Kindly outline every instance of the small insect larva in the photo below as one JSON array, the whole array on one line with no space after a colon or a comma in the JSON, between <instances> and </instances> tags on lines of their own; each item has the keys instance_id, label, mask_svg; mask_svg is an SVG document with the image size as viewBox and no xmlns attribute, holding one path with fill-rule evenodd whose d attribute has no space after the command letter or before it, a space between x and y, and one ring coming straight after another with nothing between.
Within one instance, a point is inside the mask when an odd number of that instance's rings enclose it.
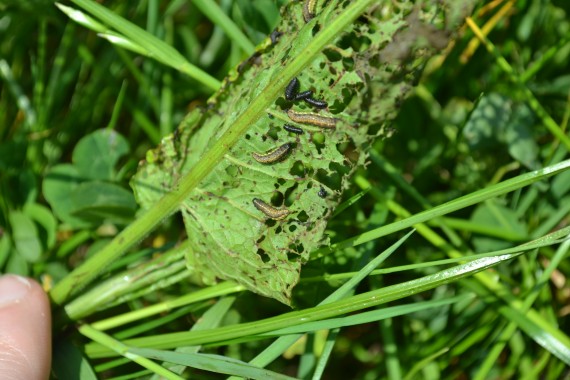
<instances>
[{"instance_id":1,"label":"small insect larva","mask_svg":"<svg viewBox=\"0 0 570 380\"><path fill-rule=\"evenodd\" d=\"M297 94L296 95L293 100L297 101L298 100L303 100L307 98L312 96L313 92L312 90L306 90L308 91L304 91Z\"/></svg>"},{"instance_id":2,"label":"small insect larva","mask_svg":"<svg viewBox=\"0 0 570 380\"><path fill-rule=\"evenodd\" d=\"M260 163L269 164L281 161L289 153L291 149L293 144L290 143L286 143L268 152L262 154L254 152L252 154L253 158Z\"/></svg>"},{"instance_id":3,"label":"small insect larva","mask_svg":"<svg viewBox=\"0 0 570 380\"><path fill-rule=\"evenodd\" d=\"M293 100L297 94L299 87L299 82L298 80L295 76L289 83L286 88L285 91L285 98L288 100Z\"/></svg>"},{"instance_id":4,"label":"small insect larva","mask_svg":"<svg viewBox=\"0 0 570 380\"><path fill-rule=\"evenodd\" d=\"M254 198L252 202L255 207L262 212L268 217L275 220L280 220L284 219L290 212L287 208L278 209L272 206L257 198Z\"/></svg>"},{"instance_id":5,"label":"small insect larva","mask_svg":"<svg viewBox=\"0 0 570 380\"><path fill-rule=\"evenodd\" d=\"M297 134L302 134L304 133L303 129L302 129L298 127L287 124L282 127L287 131L290 132Z\"/></svg>"},{"instance_id":6,"label":"small insect larva","mask_svg":"<svg viewBox=\"0 0 570 380\"><path fill-rule=\"evenodd\" d=\"M307 124L316 126L324 128L332 129L336 127L337 118L323 116L313 113L296 112L290 108L287 113L291 120L303 124Z\"/></svg>"},{"instance_id":7,"label":"small insect larva","mask_svg":"<svg viewBox=\"0 0 570 380\"><path fill-rule=\"evenodd\" d=\"M315 16L316 12L316 10L317 0L305 0L305 2L303 8L303 15L305 22L309 22Z\"/></svg>"},{"instance_id":8,"label":"small insect larva","mask_svg":"<svg viewBox=\"0 0 570 380\"><path fill-rule=\"evenodd\" d=\"M326 198L328 194L328 192L324 189L325 188L321 186L319 192L318 191L318 196L322 198Z\"/></svg>"},{"instance_id":9,"label":"small insect larva","mask_svg":"<svg viewBox=\"0 0 570 380\"><path fill-rule=\"evenodd\" d=\"M321 108L319 109L325 108L328 106L327 102L323 100L318 100L311 97L307 97L302 99L309 104L317 108Z\"/></svg>"},{"instance_id":10,"label":"small insect larva","mask_svg":"<svg viewBox=\"0 0 570 380\"><path fill-rule=\"evenodd\" d=\"M281 36L283 35L283 33L276 29L271 32L270 37L272 44L276 44Z\"/></svg>"}]
</instances>

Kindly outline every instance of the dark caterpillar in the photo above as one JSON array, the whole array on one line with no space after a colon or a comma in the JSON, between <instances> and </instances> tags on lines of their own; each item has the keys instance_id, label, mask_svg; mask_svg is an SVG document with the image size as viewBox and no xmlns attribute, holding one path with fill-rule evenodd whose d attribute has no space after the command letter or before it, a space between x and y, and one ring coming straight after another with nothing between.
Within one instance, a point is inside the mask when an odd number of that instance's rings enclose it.
<instances>
[{"instance_id":1,"label":"dark caterpillar","mask_svg":"<svg viewBox=\"0 0 570 380\"><path fill-rule=\"evenodd\" d=\"M268 217L275 220L281 220L288 216L290 212L287 208L278 209L272 206L257 198L254 198L252 202L257 209L262 212Z\"/></svg>"},{"instance_id":2,"label":"dark caterpillar","mask_svg":"<svg viewBox=\"0 0 570 380\"><path fill-rule=\"evenodd\" d=\"M319 192L318 191L318 196L322 198L326 198L328 196L328 192L321 186Z\"/></svg>"},{"instance_id":3,"label":"dark caterpillar","mask_svg":"<svg viewBox=\"0 0 570 380\"><path fill-rule=\"evenodd\" d=\"M293 144L291 143L286 143L266 153L261 154L259 153L253 152L252 157L257 161L264 164L269 164L281 161L289 153L292 148Z\"/></svg>"},{"instance_id":4,"label":"dark caterpillar","mask_svg":"<svg viewBox=\"0 0 570 380\"><path fill-rule=\"evenodd\" d=\"M309 97L302 98L305 102L317 108L322 109L327 107L328 105L328 103L326 101L322 100L318 100L313 98L309 96Z\"/></svg>"},{"instance_id":5,"label":"dark caterpillar","mask_svg":"<svg viewBox=\"0 0 570 380\"><path fill-rule=\"evenodd\" d=\"M297 95L299 87L299 82L297 78L295 77L290 81L285 90L285 98L290 101L295 99L296 94Z\"/></svg>"},{"instance_id":6,"label":"dark caterpillar","mask_svg":"<svg viewBox=\"0 0 570 380\"><path fill-rule=\"evenodd\" d=\"M293 100L295 101L300 100L304 100L307 98L312 96L313 92L312 90L309 90L301 92L297 94L296 94Z\"/></svg>"},{"instance_id":7,"label":"dark caterpillar","mask_svg":"<svg viewBox=\"0 0 570 380\"><path fill-rule=\"evenodd\" d=\"M287 131L290 132L297 134L302 134L304 133L303 129L302 129L298 127L287 124L282 127Z\"/></svg>"}]
</instances>

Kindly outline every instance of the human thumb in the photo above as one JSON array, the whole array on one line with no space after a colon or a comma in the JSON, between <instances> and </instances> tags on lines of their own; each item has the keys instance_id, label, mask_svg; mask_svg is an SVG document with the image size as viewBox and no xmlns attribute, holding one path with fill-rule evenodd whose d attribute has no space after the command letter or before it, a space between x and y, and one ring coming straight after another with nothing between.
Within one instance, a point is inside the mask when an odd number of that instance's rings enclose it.
<instances>
[{"instance_id":1,"label":"human thumb","mask_svg":"<svg viewBox=\"0 0 570 380\"><path fill-rule=\"evenodd\" d=\"M12 380L48 379L51 363L51 317L47 295L38 283L26 278L14 275L0 276L0 378Z\"/></svg>"}]
</instances>

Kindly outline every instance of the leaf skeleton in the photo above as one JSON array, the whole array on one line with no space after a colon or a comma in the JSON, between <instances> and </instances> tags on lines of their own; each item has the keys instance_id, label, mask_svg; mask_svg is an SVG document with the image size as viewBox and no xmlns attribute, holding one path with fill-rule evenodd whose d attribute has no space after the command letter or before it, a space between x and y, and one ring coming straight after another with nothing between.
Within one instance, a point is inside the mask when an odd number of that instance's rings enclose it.
<instances>
[{"instance_id":1,"label":"leaf skeleton","mask_svg":"<svg viewBox=\"0 0 570 380\"><path fill-rule=\"evenodd\" d=\"M290 212L287 208L278 209L266 203L257 197L252 200L254 206L260 211L264 213L268 217L275 220L281 220L288 216Z\"/></svg>"},{"instance_id":2,"label":"leaf skeleton","mask_svg":"<svg viewBox=\"0 0 570 380\"><path fill-rule=\"evenodd\" d=\"M262 154L254 152L252 154L253 158L258 162L265 164L270 164L278 162L284 159L289 152L292 148L293 144L291 143L286 143L265 153Z\"/></svg>"},{"instance_id":3,"label":"leaf skeleton","mask_svg":"<svg viewBox=\"0 0 570 380\"><path fill-rule=\"evenodd\" d=\"M289 109L287 112L288 117L295 122L303 124L307 124L329 129L334 129L336 126L337 119L335 118L323 116L315 113L299 112Z\"/></svg>"}]
</instances>

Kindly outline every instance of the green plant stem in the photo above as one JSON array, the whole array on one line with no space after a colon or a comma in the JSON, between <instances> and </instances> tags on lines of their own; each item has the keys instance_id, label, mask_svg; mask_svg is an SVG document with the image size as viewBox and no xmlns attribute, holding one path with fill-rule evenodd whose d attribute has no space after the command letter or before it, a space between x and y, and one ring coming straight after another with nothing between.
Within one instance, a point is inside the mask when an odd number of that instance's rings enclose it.
<instances>
[{"instance_id":1,"label":"green plant stem","mask_svg":"<svg viewBox=\"0 0 570 380\"><path fill-rule=\"evenodd\" d=\"M81 295L66 305L65 310L66 315L73 320L82 319L96 310L100 310L118 302L123 298L128 298L141 289L148 288L156 289L170 284L170 279L183 271L190 276L191 272L187 270L184 259L184 255L189 243L185 242L179 246L172 249L155 259L123 272L108 279L99 285Z\"/></svg>"},{"instance_id":2,"label":"green plant stem","mask_svg":"<svg viewBox=\"0 0 570 380\"><path fill-rule=\"evenodd\" d=\"M180 307L193 303L225 295L243 291L245 287L229 282L226 282L207 288L202 289L175 299L152 305L143 309L137 310L99 321L94 323L93 327L99 330L106 330L152 316Z\"/></svg>"}]
</instances>

